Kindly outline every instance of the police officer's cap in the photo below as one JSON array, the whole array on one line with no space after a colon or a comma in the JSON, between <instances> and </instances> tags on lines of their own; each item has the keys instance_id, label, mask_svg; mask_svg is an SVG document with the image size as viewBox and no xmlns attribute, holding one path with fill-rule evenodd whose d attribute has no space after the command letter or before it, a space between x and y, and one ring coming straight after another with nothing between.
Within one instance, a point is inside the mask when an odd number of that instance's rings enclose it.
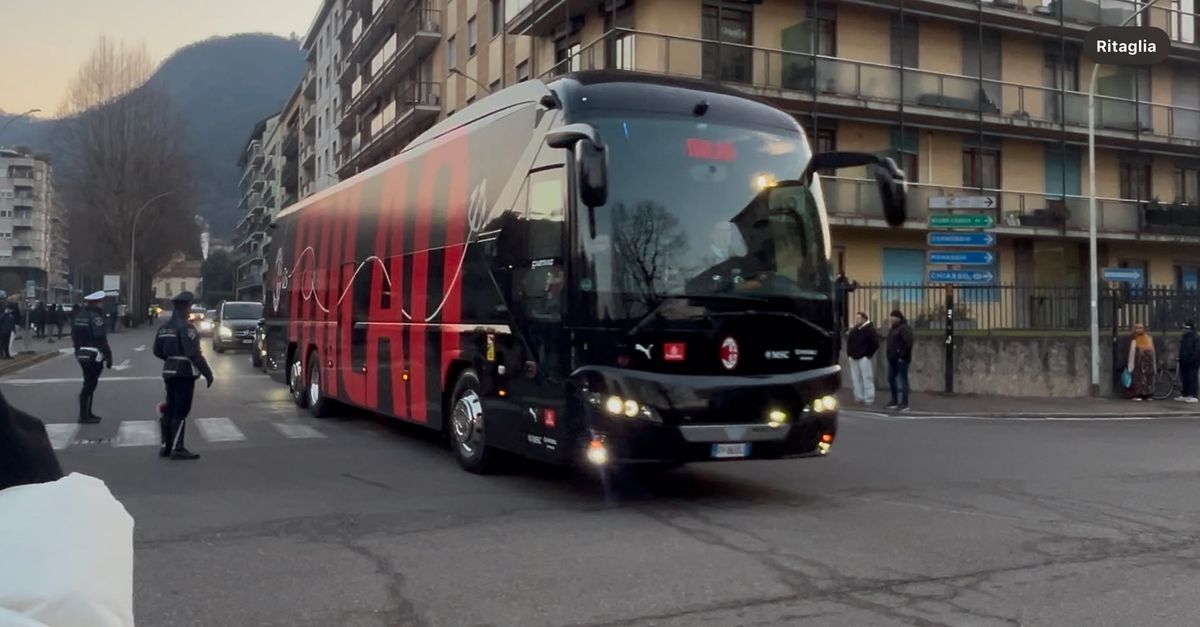
<instances>
[{"instance_id":1,"label":"police officer's cap","mask_svg":"<svg viewBox=\"0 0 1200 627\"><path fill-rule=\"evenodd\" d=\"M171 299L171 303L191 303L194 299L194 295L189 291L185 291L178 294Z\"/></svg>"},{"instance_id":2,"label":"police officer's cap","mask_svg":"<svg viewBox=\"0 0 1200 627\"><path fill-rule=\"evenodd\" d=\"M97 291L87 295L85 298L86 301L96 301L103 300L106 296L106 292L102 291Z\"/></svg>"}]
</instances>

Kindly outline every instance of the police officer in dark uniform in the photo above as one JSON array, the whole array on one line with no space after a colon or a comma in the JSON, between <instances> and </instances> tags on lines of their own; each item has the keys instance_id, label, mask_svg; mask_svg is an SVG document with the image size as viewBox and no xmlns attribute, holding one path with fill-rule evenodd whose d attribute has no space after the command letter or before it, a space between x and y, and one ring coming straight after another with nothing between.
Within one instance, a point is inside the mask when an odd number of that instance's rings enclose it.
<instances>
[{"instance_id":1,"label":"police officer in dark uniform","mask_svg":"<svg viewBox=\"0 0 1200 627\"><path fill-rule=\"evenodd\" d=\"M174 310L170 320L160 327L156 335L153 352L155 356L164 361L162 373L166 388L166 410L160 418L162 437L161 457L169 457L175 460L187 460L198 459L198 455L187 450L184 445L185 420L191 408L196 380L201 376L205 377L208 388L213 384L213 373L201 351L199 333L188 320L193 294L185 291L172 298Z\"/></svg>"},{"instance_id":2,"label":"police officer in dark uniform","mask_svg":"<svg viewBox=\"0 0 1200 627\"><path fill-rule=\"evenodd\" d=\"M72 326L72 338L75 356L82 370L84 382L79 398L79 423L90 424L100 423L101 418L92 412L93 396L104 367L112 368L113 358L108 342L102 304L105 297L105 291L98 291L85 296L86 306L75 319Z\"/></svg>"}]
</instances>

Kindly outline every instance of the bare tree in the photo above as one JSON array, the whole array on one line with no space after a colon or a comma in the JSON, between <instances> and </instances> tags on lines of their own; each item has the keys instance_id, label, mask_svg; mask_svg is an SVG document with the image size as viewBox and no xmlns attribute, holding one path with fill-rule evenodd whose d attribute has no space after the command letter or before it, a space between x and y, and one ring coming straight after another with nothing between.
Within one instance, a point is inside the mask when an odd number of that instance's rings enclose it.
<instances>
[{"instance_id":1,"label":"bare tree","mask_svg":"<svg viewBox=\"0 0 1200 627\"><path fill-rule=\"evenodd\" d=\"M651 201L636 202L632 210L621 203L614 210L614 226L613 247L617 263L618 279L624 292L633 296L636 301L643 305L648 305L654 302L670 280L669 272L675 272L677 280L681 280L680 256L687 250L687 237L682 228L677 217L658 204Z\"/></svg>"},{"instance_id":2,"label":"bare tree","mask_svg":"<svg viewBox=\"0 0 1200 627\"><path fill-rule=\"evenodd\" d=\"M139 270L133 289L140 297L136 301L146 303L152 276L177 251L195 255L199 249L198 228L194 220L194 185L188 161L184 121L163 89L149 82L152 66L144 46L130 47L101 38L71 83L59 113L54 142L59 161L56 181L68 207L72 233L71 254L74 265L94 278L104 272L123 274L129 263L131 237L137 238L135 263ZM171 194L144 210L133 233L135 216L148 200L167 192Z\"/></svg>"}]
</instances>

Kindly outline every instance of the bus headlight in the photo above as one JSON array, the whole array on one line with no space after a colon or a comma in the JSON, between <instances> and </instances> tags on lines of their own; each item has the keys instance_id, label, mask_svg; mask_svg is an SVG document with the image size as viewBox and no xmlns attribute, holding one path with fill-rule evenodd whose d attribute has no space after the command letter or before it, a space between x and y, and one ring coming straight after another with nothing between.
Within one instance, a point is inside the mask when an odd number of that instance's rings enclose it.
<instances>
[{"instance_id":1,"label":"bus headlight","mask_svg":"<svg viewBox=\"0 0 1200 627\"><path fill-rule=\"evenodd\" d=\"M839 405L838 399L830 394L816 399L812 402L812 411L819 414L824 413L830 413L834 412L838 409Z\"/></svg>"},{"instance_id":2,"label":"bus headlight","mask_svg":"<svg viewBox=\"0 0 1200 627\"><path fill-rule=\"evenodd\" d=\"M616 395L604 395L593 392L586 392L585 397L589 405L597 409L602 408L608 415L646 420L658 423L663 422L655 409L647 405Z\"/></svg>"}]
</instances>

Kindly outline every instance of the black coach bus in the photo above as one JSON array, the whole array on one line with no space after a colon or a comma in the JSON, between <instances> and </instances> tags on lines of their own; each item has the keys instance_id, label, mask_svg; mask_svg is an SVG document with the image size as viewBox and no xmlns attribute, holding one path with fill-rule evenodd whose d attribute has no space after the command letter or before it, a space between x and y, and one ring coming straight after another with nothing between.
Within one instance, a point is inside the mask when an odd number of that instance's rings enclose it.
<instances>
[{"instance_id":1,"label":"black coach bus","mask_svg":"<svg viewBox=\"0 0 1200 627\"><path fill-rule=\"evenodd\" d=\"M272 226L265 314L265 354L269 372L289 386L295 402L321 417L343 402L444 431L461 466L474 472L486 472L499 450L558 463L623 464L824 455L836 436L838 368L828 225L816 170L868 165L875 174L887 221L895 227L905 219L905 181L893 162L860 152L813 155L796 120L776 109L715 85L623 72L582 72L552 80L523 82L467 107L416 138L400 155L283 211Z\"/></svg>"}]
</instances>

